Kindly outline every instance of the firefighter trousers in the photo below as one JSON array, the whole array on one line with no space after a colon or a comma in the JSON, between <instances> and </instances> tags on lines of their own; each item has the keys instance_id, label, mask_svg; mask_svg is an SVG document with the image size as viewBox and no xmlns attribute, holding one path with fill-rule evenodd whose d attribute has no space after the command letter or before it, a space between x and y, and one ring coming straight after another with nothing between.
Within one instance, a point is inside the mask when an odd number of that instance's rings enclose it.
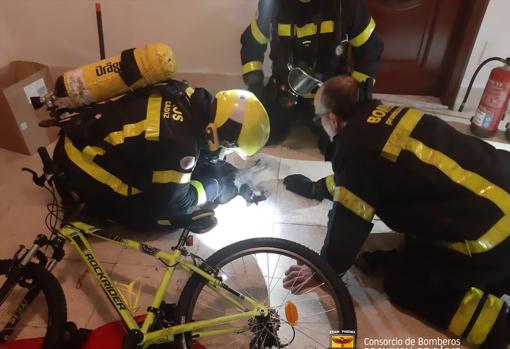
<instances>
[{"instance_id":1,"label":"firefighter trousers","mask_svg":"<svg viewBox=\"0 0 510 349\"><path fill-rule=\"evenodd\" d=\"M293 96L287 89L286 85L278 82L272 77L265 87L263 93L263 103L268 113L270 121L270 136L268 144L274 144L282 142L288 134L290 124L297 120L303 121L317 136L319 140L319 147L323 153L329 144L329 138L323 129L319 122L313 122L314 114L313 98L298 98Z\"/></svg>"},{"instance_id":2,"label":"firefighter trousers","mask_svg":"<svg viewBox=\"0 0 510 349\"><path fill-rule=\"evenodd\" d=\"M423 243L408 244L406 250L398 253L385 270L384 289L393 303L418 316L443 330L447 330L455 337L461 338L471 344L490 349L506 349L510 341L510 324L507 313L508 305L500 297L504 294L510 294L510 239L507 240L489 252L471 256L466 256L446 249Z\"/></svg>"}]
</instances>

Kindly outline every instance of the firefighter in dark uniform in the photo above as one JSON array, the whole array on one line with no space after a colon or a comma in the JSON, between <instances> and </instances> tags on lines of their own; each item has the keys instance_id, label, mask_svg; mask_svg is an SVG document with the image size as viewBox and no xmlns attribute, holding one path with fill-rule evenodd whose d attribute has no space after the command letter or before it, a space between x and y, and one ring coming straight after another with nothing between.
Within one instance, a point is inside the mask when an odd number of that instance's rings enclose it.
<instances>
[{"instance_id":1,"label":"firefighter in dark uniform","mask_svg":"<svg viewBox=\"0 0 510 349\"><path fill-rule=\"evenodd\" d=\"M203 204L210 202L225 203L239 193L230 171L207 171L208 166L201 166L200 171L194 171L202 154L211 154L225 148L231 149L245 156L252 156L265 145L269 135L269 120L264 107L251 92L239 90L221 91L214 98L204 89L194 89L182 82L171 80L164 83L141 89L105 105L98 116L83 118L79 130L86 130L86 133L64 129L55 151L54 158L66 177L69 186L96 216L113 220L130 227L141 228L151 228L161 226L178 226L179 219Z\"/></svg>"},{"instance_id":2,"label":"firefighter in dark uniform","mask_svg":"<svg viewBox=\"0 0 510 349\"><path fill-rule=\"evenodd\" d=\"M375 22L368 13L365 0L259 0L257 15L241 36L241 55L243 78L250 90L262 100L269 114L271 125L270 142L277 142L283 139L287 133L289 121L301 114L312 126L313 108L313 93L305 98L294 96L288 88L288 80L289 66L301 67L322 81L339 74L350 74L359 81L363 81L369 77L375 77L384 45L375 32ZM268 41L271 47L270 56L272 63L272 76L265 87L262 66ZM354 71L348 71L346 50L350 45L354 61ZM320 145L323 152L327 145L327 137L319 138ZM321 127L311 127L319 131Z\"/></svg>"},{"instance_id":3,"label":"firefighter in dark uniform","mask_svg":"<svg viewBox=\"0 0 510 349\"><path fill-rule=\"evenodd\" d=\"M356 82L350 77L337 77L330 80L318 94L323 116L321 121L330 135L336 137L336 150L333 162L335 177L334 205L330 217L327 234L321 254L340 274L350 269L373 226L372 219L376 213L393 231L405 233L409 241L404 251L397 252L385 269L384 288L393 302L469 343L491 349L506 349L510 339L510 321L507 304L499 297L510 292L510 153L497 149L481 140L460 133L440 119L411 108L381 104L378 100L358 101ZM288 272L286 283L288 287L307 280L307 269L300 266L294 266Z\"/></svg>"}]
</instances>

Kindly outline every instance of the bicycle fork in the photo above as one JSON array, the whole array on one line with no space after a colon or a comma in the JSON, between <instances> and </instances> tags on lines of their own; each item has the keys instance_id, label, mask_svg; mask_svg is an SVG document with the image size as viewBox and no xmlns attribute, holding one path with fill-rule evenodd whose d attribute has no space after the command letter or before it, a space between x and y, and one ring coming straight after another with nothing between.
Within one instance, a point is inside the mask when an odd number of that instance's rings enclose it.
<instances>
[{"instance_id":1,"label":"bicycle fork","mask_svg":"<svg viewBox=\"0 0 510 349\"><path fill-rule=\"evenodd\" d=\"M8 278L0 290L0 304L1 306L12 291L16 284L20 283L21 286L27 288L28 290L24 297L16 308L14 313L4 327L0 332L0 343L5 342L14 331L22 316L33 302L41 290L39 286L35 284L30 285L20 278L23 271L34 257L37 255L41 264L45 266L45 268L48 272L52 271L60 259L58 255L64 256L62 253L57 253L59 241L54 248L54 256L48 261L46 256L39 253L41 247L50 243L46 236L40 234L32 246L24 255L19 263L14 266L14 270L8 273ZM21 252L21 248L15 255L14 260L17 260L17 255Z\"/></svg>"}]
</instances>

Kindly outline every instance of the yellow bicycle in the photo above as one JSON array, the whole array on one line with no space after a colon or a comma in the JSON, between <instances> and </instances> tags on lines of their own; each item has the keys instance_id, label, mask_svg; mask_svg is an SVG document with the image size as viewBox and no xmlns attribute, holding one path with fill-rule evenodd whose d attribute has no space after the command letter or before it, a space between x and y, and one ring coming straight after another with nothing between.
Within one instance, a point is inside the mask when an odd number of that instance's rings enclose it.
<instances>
[{"instance_id":1,"label":"yellow bicycle","mask_svg":"<svg viewBox=\"0 0 510 349\"><path fill-rule=\"evenodd\" d=\"M111 230L73 219L64 220L58 230L50 223L51 235L38 235L32 247L20 249L12 259L0 260L0 277L4 278L0 293L0 322L4 328L0 331L0 342L6 342L23 333L25 327L30 326L31 311L45 317L43 334L45 338L43 349L65 347L66 309L65 297L61 287L51 271L64 255L63 244L70 243L78 253L122 320L126 330L123 349L147 348L172 342L172 348L193 348L194 342L199 342L207 348L331 348L331 334L343 330L356 331L355 313L350 295L340 278L320 256L306 247L291 241L273 238L256 238L238 242L221 249L205 260L187 250L186 241L201 219L209 218L214 212L205 210L188 218L177 245L166 251L115 235ZM160 262L163 268L161 280L143 322L137 322L123 297L105 269L97 258L86 236L93 236L151 256ZM191 274L181 294L177 306L164 303L164 296L176 268L181 268ZM284 288L282 282L289 267L296 264L308 266L313 272L314 286L305 283ZM49 188L53 195L53 208L57 205L52 175L39 178L39 183ZM41 306L32 306L33 302L45 305L46 310L41 312ZM50 218L56 214L52 210Z\"/></svg>"}]
</instances>

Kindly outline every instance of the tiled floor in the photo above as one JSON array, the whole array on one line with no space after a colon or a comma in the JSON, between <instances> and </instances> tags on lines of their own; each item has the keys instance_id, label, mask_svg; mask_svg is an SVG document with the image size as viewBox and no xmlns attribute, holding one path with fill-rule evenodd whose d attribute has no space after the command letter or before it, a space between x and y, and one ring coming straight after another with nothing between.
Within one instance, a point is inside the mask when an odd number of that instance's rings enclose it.
<instances>
[{"instance_id":1,"label":"tiled floor","mask_svg":"<svg viewBox=\"0 0 510 349\"><path fill-rule=\"evenodd\" d=\"M268 200L257 205L247 206L240 197L217 209L218 226L209 233L195 237L194 252L205 258L223 246L251 237L272 236L296 241L319 252L324 238L328 212L332 203L306 200L285 190L281 180L289 174L300 173L318 179L330 173L330 165L324 163L315 145L315 140L306 129L298 125L283 145L268 147L252 161L260 158L268 167L254 178L255 183L268 194ZM20 243L30 245L36 234L44 232L45 205L49 199L48 194L31 183L29 175L21 172L21 166L40 170L40 165L37 156L26 156L0 149L0 227L2 234L0 253L1 258L10 257ZM437 338L446 336L392 306L381 289L380 280L368 278L353 268L344 278L356 304L358 320L359 338ZM61 282L66 295L69 318L81 327L92 328L117 319L102 293L96 286L75 252L68 248L65 260L56 267L55 274ZM141 284L140 314L150 303L149 295L154 292L161 270L160 262L101 241L91 241L104 266L116 281L125 284L137 279ZM374 235L368 243L373 246L390 248L399 244L399 238L378 220L374 231L382 234ZM129 234L159 248L167 248L177 241L178 233L170 233L146 236L134 233ZM414 99L419 106L446 115L449 121L461 120L456 113L451 113L430 99ZM165 298L170 302L175 302L185 283L186 277L185 273L178 273ZM496 142L496 146L510 150L510 145ZM381 96L386 99L400 101L403 97ZM466 126L462 123L456 123L456 127L465 130ZM244 166L248 164L232 158L235 163Z\"/></svg>"}]
</instances>

